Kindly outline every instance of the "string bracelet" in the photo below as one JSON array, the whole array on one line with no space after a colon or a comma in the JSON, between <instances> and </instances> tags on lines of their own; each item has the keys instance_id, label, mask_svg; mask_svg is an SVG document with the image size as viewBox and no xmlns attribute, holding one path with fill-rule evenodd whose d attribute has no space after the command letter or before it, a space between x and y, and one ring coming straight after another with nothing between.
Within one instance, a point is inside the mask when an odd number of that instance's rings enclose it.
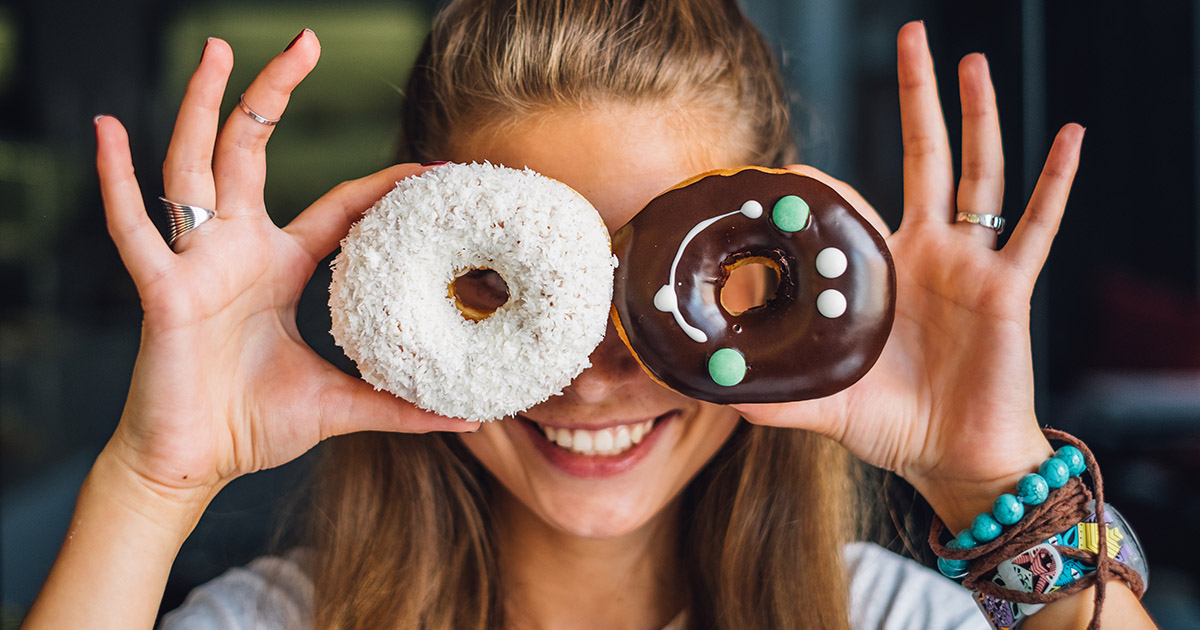
<instances>
[{"instance_id":1,"label":"string bracelet","mask_svg":"<svg viewBox=\"0 0 1200 630\"><path fill-rule=\"evenodd\" d=\"M991 511L977 516L970 526L942 544L944 525L935 514L928 541L938 557L938 570L974 592L975 599L994 628L1009 630L1045 605L1095 585L1093 615L1088 630L1099 630L1107 581L1122 578L1140 599L1144 591L1148 572L1138 539L1116 510L1104 503L1102 478L1094 457L1083 442L1067 433L1043 428L1046 439L1067 443L1033 472L1020 480L1014 493L1001 495L994 503ZM1091 489L1084 479L1084 472L1091 480Z\"/></svg>"}]
</instances>

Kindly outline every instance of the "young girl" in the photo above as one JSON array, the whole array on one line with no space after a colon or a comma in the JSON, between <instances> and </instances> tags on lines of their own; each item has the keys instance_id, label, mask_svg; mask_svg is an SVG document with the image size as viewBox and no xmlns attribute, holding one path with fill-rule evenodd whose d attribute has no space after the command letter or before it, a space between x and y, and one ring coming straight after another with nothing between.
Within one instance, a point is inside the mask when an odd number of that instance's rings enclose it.
<instances>
[{"instance_id":1,"label":"young girl","mask_svg":"<svg viewBox=\"0 0 1200 630\"><path fill-rule=\"evenodd\" d=\"M916 487L955 533L1053 453L1034 415L1028 320L1029 298L1066 203L1084 130L1073 124L1059 131L1027 211L1001 252L993 229L954 220L957 211L998 214L1004 185L999 126L986 60L971 54L959 66L963 114L963 176L957 186L922 24L907 24L898 37L906 212L900 229L887 238L898 272L896 322L882 357L861 382L826 399L786 404L720 406L688 399L651 381L612 330L565 393L510 419L481 425L431 415L336 370L307 348L293 317L301 289L361 213L395 184L443 161L483 161L530 168L568 184L589 199L614 231L659 192L698 172L751 164L780 167L796 161L781 82L765 43L732 1L578 2L500 0L452 3L436 21L406 92L404 158L412 161L336 187L282 230L270 221L262 199L267 141L293 90L318 61L318 38L306 29L260 73L218 134L218 111L233 58L227 43L210 38L182 103L163 173L166 199L215 210L215 217L167 246L146 215L122 126L113 117L97 116L98 164L110 233L138 287L145 311L142 344L121 424L82 487L71 529L26 628L151 627L174 556L217 491L240 475L283 464L334 435L320 478L309 546L216 579L165 620L167 628L988 628L967 590L914 563L853 540L858 516L848 454L897 473ZM539 453L522 421L569 429L594 430L658 419L648 451L629 468L579 478ZM1081 591L1027 618L1027 628L1083 628L1092 613L1091 591ZM1114 580L1102 615L1109 628L1153 627L1131 590ZM807 166L789 167L833 185L883 231L887 229L855 191Z\"/></svg>"}]
</instances>

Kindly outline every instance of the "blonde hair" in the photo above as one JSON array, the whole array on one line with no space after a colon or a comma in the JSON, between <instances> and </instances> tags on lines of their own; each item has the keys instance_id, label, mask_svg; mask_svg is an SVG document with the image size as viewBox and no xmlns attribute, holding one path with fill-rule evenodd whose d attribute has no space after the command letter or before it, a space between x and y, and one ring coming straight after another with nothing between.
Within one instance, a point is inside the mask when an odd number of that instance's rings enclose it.
<instances>
[{"instance_id":1,"label":"blonde hair","mask_svg":"<svg viewBox=\"0 0 1200 630\"><path fill-rule=\"evenodd\" d=\"M694 113L723 118L718 124L728 142L744 143L748 163L764 166L782 166L798 159L782 81L767 43L732 0L609 0L505 0L490 2L453 1L437 19L410 76L403 113L404 134L399 153L402 161L426 161L444 158L450 138L482 128L489 128L542 111L572 109L608 102L675 104Z\"/></svg>"},{"instance_id":2,"label":"blonde hair","mask_svg":"<svg viewBox=\"0 0 1200 630\"><path fill-rule=\"evenodd\" d=\"M781 80L767 45L732 0L503 0L452 2L437 20L414 69L406 94L401 156L408 160L437 160L455 136L552 109L589 107L610 102L679 104L680 110L736 120L727 142L743 144L747 161L773 167L796 159ZM490 478L454 435L357 434L331 440L316 476L320 480L310 532L316 550L314 566L316 627L348 630L373 628L480 629L504 627L506 619L490 525ZM679 559L686 571L689 627L696 629L848 628L848 583L840 555L850 536L855 502L848 454L834 442L808 432L742 424L682 492Z\"/></svg>"}]
</instances>

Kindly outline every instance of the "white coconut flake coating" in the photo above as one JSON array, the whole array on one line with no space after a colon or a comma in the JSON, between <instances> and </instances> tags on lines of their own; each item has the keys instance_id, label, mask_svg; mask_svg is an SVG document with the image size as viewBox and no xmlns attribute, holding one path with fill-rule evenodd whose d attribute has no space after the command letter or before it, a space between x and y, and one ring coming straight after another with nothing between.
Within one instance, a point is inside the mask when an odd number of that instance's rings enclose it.
<instances>
[{"instance_id":1,"label":"white coconut flake coating","mask_svg":"<svg viewBox=\"0 0 1200 630\"><path fill-rule=\"evenodd\" d=\"M404 181L371 208L349 232L333 265L330 299L333 339L358 366L364 380L434 413L476 421L493 420L522 411L557 394L590 364L588 357L604 337L611 302L614 265L607 230L595 209L568 186L527 169L522 171L486 164L446 164ZM509 298L498 310L479 322L464 319L448 289L454 280L471 269L492 269L507 283Z\"/></svg>"}]
</instances>

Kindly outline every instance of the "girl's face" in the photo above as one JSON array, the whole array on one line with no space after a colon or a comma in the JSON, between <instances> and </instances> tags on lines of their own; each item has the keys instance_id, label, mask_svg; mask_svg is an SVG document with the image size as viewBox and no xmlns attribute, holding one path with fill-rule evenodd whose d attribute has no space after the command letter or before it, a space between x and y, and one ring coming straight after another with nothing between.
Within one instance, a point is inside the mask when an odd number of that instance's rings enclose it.
<instances>
[{"instance_id":1,"label":"girl's face","mask_svg":"<svg viewBox=\"0 0 1200 630\"><path fill-rule=\"evenodd\" d=\"M648 377L619 338L610 322L607 336L591 356L591 365L562 393L513 418L485 424L478 433L462 435L464 444L518 502L545 524L565 534L589 538L611 538L636 530L664 511L685 485L727 440L739 420L735 410L691 399L660 386ZM694 174L716 168L738 166L737 153L720 149L729 143L716 131L685 130L667 121L687 118L675 110L615 105L562 113L553 112L459 140L447 158L461 162L485 160L515 168L527 167L568 184L594 204L611 232L621 227L654 196ZM554 442L547 438L546 429L553 429Z\"/></svg>"}]
</instances>

